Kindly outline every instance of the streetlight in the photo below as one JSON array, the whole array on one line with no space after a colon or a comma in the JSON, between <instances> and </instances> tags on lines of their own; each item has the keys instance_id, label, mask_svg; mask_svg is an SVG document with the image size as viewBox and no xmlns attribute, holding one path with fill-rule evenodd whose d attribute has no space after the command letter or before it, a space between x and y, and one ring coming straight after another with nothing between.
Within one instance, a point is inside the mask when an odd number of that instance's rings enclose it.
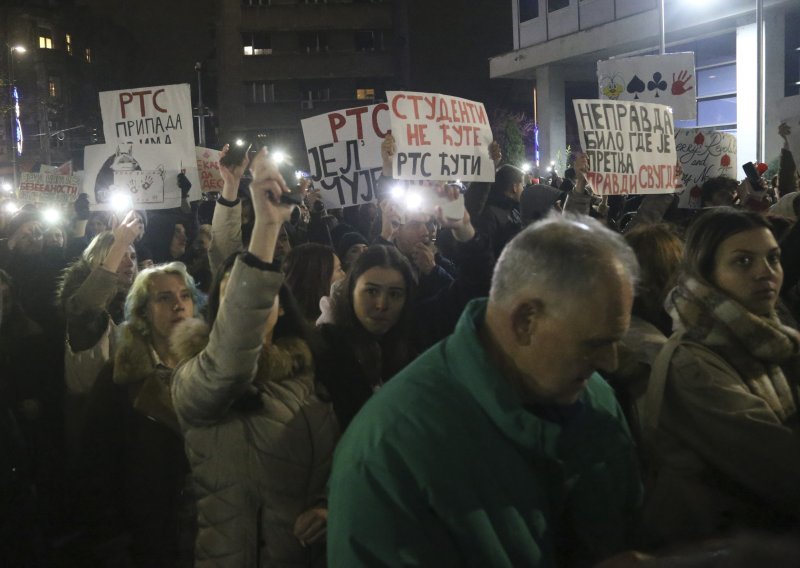
<instances>
[{"instance_id":1,"label":"streetlight","mask_svg":"<svg viewBox=\"0 0 800 568\"><path fill-rule=\"evenodd\" d=\"M12 159L13 181L14 189L18 188L17 156L18 152L18 143L22 138L18 139L16 135L17 123L19 116L18 94L15 85L13 63L13 56L14 52L23 53L27 51L25 47L21 45L9 46L11 45L5 44L8 49L9 67L9 80L13 102L12 106L11 125Z\"/></svg>"},{"instance_id":2,"label":"streetlight","mask_svg":"<svg viewBox=\"0 0 800 568\"><path fill-rule=\"evenodd\" d=\"M198 112L199 116L198 127L198 142L201 147L205 146L205 125L204 121L205 115L202 96L202 66L201 62L196 62L194 67L197 74L198 94Z\"/></svg>"}]
</instances>

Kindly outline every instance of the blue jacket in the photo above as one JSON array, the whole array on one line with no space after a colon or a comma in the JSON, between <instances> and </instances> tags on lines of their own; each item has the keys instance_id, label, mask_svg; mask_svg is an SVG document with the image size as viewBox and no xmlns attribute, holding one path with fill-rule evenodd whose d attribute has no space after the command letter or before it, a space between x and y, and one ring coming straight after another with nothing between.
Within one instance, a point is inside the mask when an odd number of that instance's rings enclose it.
<instances>
[{"instance_id":1,"label":"blue jacket","mask_svg":"<svg viewBox=\"0 0 800 568\"><path fill-rule=\"evenodd\" d=\"M610 387L595 373L576 405L551 411L562 416L556 421L544 419L525 408L508 383L501 379L480 343L476 332L485 315L486 300L474 300L468 305L453 334L427 351L378 392L355 418L337 449L330 485L328 541L328 561L331 566L531 566L580 565L595 562L626 548L629 543L630 529L642 498L634 448L624 418Z\"/></svg>"}]
</instances>

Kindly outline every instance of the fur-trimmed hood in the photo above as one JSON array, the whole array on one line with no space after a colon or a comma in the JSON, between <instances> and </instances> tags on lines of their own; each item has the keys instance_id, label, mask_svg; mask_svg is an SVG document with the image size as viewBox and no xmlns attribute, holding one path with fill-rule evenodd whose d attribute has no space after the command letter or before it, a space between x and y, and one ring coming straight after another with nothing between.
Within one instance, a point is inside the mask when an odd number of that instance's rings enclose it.
<instances>
[{"instance_id":1,"label":"fur-trimmed hood","mask_svg":"<svg viewBox=\"0 0 800 568\"><path fill-rule=\"evenodd\" d=\"M94 268L85 259L80 258L69 265L64 269L58 282L56 294L58 305L63 309L67 300L78 291L80 287L87 279ZM118 289L118 293L109 307L109 313L111 313L117 323L121 322L122 316L122 309L127 291L122 289Z\"/></svg>"},{"instance_id":2,"label":"fur-trimmed hood","mask_svg":"<svg viewBox=\"0 0 800 568\"><path fill-rule=\"evenodd\" d=\"M170 385L172 370L156 363L153 349L149 340L129 324L124 324L118 328L117 349L114 357L113 382L127 388L135 409L163 424L179 434L180 430L172 402Z\"/></svg>"},{"instance_id":3,"label":"fur-trimmed hood","mask_svg":"<svg viewBox=\"0 0 800 568\"><path fill-rule=\"evenodd\" d=\"M258 370L255 378L256 382L275 382L306 375L313 377L313 359L311 351L307 343L303 339L290 337L278 339L261 353L258 364ZM196 318L190 318L177 325L171 336L171 348L181 361L193 357L201 352L209 342L210 328L208 324Z\"/></svg>"}]
</instances>

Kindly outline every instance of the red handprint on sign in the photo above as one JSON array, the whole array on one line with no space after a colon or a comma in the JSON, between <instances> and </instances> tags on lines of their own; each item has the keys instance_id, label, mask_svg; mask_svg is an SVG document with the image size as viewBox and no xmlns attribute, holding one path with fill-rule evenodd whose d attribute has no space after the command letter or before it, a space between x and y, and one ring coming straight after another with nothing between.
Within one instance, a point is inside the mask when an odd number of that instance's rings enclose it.
<instances>
[{"instance_id":1,"label":"red handprint on sign","mask_svg":"<svg viewBox=\"0 0 800 568\"><path fill-rule=\"evenodd\" d=\"M677 80L673 72L673 82L671 88L671 93L674 95L682 95L688 91L693 89L693 86L685 87L686 83L691 80L692 76L687 70L682 70L678 75Z\"/></svg>"}]
</instances>

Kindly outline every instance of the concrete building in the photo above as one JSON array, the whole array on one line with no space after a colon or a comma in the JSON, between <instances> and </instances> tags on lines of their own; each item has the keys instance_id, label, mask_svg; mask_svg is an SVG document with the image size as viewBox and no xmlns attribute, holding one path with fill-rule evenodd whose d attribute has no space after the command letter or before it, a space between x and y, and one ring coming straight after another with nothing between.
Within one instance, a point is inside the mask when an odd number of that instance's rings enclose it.
<instances>
[{"instance_id":1,"label":"concrete building","mask_svg":"<svg viewBox=\"0 0 800 568\"><path fill-rule=\"evenodd\" d=\"M86 20L78 10L61 10L57 2L18 1L5 4L0 8L0 47L4 48L0 60L0 81L4 86L0 100L2 111L2 131L0 135L0 176L4 184L13 180L13 159L12 140L17 141L18 135L12 133L15 115L10 109L15 102L12 98L12 78L18 94L19 116L22 136L21 151L16 158L18 172L30 171L38 164L60 164L69 160L86 145L97 140L99 121L94 73L95 47L89 38ZM11 48L24 47L24 53Z\"/></svg>"},{"instance_id":2,"label":"concrete building","mask_svg":"<svg viewBox=\"0 0 800 568\"><path fill-rule=\"evenodd\" d=\"M535 100L542 160L548 160L568 144L579 145L578 134L571 102L572 98L598 98L596 61L610 58L657 53L660 38L659 5L657 0L511 0L513 15L511 25L514 38L514 50L490 59L490 77L535 80ZM738 138L738 164L756 159L757 95L756 52L756 0L664 0L667 52L695 51L698 120L676 122L678 127L700 126L735 132ZM765 103L764 158L770 159L778 155L782 141L776 133L780 120L800 115L800 3L795 0L765 0L764 21Z\"/></svg>"},{"instance_id":3,"label":"concrete building","mask_svg":"<svg viewBox=\"0 0 800 568\"><path fill-rule=\"evenodd\" d=\"M385 91L402 87L408 83L405 1L374 0L222 0L217 32L218 104L219 142L223 143L239 138L285 150L295 158L296 165L304 167L307 162L300 124L300 119L335 110L385 100Z\"/></svg>"}]
</instances>

